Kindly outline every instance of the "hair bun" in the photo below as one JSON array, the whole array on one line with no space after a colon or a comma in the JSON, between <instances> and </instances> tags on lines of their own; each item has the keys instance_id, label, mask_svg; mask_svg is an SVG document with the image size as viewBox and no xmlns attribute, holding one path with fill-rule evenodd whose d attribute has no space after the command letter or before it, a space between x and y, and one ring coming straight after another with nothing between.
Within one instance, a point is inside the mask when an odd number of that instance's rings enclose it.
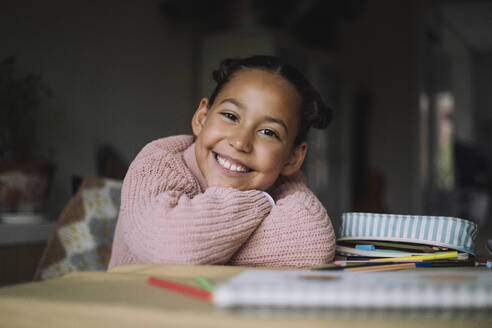
<instances>
[{"instance_id":1,"label":"hair bun","mask_svg":"<svg viewBox=\"0 0 492 328\"><path fill-rule=\"evenodd\" d=\"M311 126L318 129L325 129L331 121L333 116L333 112L331 107L327 106L323 101L319 95L318 95L317 99L314 100L314 115L312 115L316 118L311 124Z\"/></svg>"}]
</instances>

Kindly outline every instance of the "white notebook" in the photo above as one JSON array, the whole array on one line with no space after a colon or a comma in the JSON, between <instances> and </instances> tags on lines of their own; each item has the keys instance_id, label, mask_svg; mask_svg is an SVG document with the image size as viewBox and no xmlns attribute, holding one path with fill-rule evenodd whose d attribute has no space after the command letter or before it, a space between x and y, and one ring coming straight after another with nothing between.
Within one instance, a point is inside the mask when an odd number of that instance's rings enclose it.
<instances>
[{"instance_id":1,"label":"white notebook","mask_svg":"<svg viewBox=\"0 0 492 328\"><path fill-rule=\"evenodd\" d=\"M279 271L275 270L246 270L223 284L218 286L214 293L214 302L218 307L227 308L265 307L280 308L325 308L348 309L456 309L484 310L492 309L492 271L476 270L445 270L434 269L387 272L345 272L298 270Z\"/></svg>"}]
</instances>

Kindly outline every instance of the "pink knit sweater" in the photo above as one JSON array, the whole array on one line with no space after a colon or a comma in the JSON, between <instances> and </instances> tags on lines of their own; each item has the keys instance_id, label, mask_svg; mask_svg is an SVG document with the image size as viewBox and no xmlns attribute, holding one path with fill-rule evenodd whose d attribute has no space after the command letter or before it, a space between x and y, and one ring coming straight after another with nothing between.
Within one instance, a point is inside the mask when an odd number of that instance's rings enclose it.
<instances>
[{"instance_id":1,"label":"pink knit sweater","mask_svg":"<svg viewBox=\"0 0 492 328\"><path fill-rule=\"evenodd\" d=\"M270 192L276 202L273 207L263 192L257 190L241 191L230 188L208 187L196 161L192 136L174 136L154 141L145 146L132 163L124 180L121 197L121 206L116 228L109 268L123 264L144 263L219 264L258 266L309 266L332 261L335 248L335 237L331 222L323 206L303 182L304 178L301 173L289 178L280 178Z\"/></svg>"}]
</instances>

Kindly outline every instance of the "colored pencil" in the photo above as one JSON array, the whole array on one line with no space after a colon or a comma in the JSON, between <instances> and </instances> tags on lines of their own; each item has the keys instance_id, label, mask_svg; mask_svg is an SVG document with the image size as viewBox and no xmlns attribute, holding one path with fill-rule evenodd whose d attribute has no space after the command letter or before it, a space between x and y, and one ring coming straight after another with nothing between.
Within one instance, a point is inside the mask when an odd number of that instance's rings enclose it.
<instances>
[{"instance_id":1,"label":"colored pencil","mask_svg":"<svg viewBox=\"0 0 492 328\"><path fill-rule=\"evenodd\" d=\"M376 261L371 261L373 258L365 260L340 260L332 262L332 264L337 265L357 264L360 263L373 263ZM384 262L403 263L407 263L422 262L422 260L394 260L392 261L386 261Z\"/></svg>"},{"instance_id":2,"label":"colored pencil","mask_svg":"<svg viewBox=\"0 0 492 328\"><path fill-rule=\"evenodd\" d=\"M366 261L364 262L349 263L343 264L328 264L312 267L311 270L327 271L329 270L338 271L342 271L345 269L350 268L363 267L376 266L380 266L394 264L401 264L410 263L412 264L416 262L398 262L400 261L392 262L372 262Z\"/></svg>"},{"instance_id":3,"label":"colored pencil","mask_svg":"<svg viewBox=\"0 0 492 328\"><path fill-rule=\"evenodd\" d=\"M415 268L416 267L416 263L400 263L396 264L378 265L376 266L368 265L344 268L343 271L346 272L356 272L377 271L391 271L398 270Z\"/></svg>"},{"instance_id":4,"label":"colored pencil","mask_svg":"<svg viewBox=\"0 0 492 328\"><path fill-rule=\"evenodd\" d=\"M161 279L154 277L149 277L147 281L151 285L156 286L177 292L197 298L202 300L211 301L212 299L212 293L206 290L182 284Z\"/></svg>"},{"instance_id":5,"label":"colored pencil","mask_svg":"<svg viewBox=\"0 0 492 328\"><path fill-rule=\"evenodd\" d=\"M475 261L462 261L445 260L441 261L430 261L416 262L416 267L454 267L473 266L479 266L479 263Z\"/></svg>"},{"instance_id":6,"label":"colored pencil","mask_svg":"<svg viewBox=\"0 0 492 328\"><path fill-rule=\"evenodd\" d=\"M419 245L404 243L389 242L379 241L370 241L358 240L356 241L345 241L345 243L367 244L377 246L400 249L411 250L419 250L426 253L429 253L442 250L447 250L447 248L436 246Z\"/></svg>"},{"instance_id":7,"label":"colored pencil","mask_svg":"<svg viewBox=\"0 0 492 328\"><path fill-rule=\"evenodd\" d=\"M196 281L200 287L210 292L213 292L215 288L215 286L211 282L201 275L197 275L196 277Z\"/></svg>"},{"instance_id":8,"label":"colored pencil","mask_svg":"<svg viewBox=\"0 0 492 328\"><path fill-rule=\"evenodd\" d=\"M450 259L457 258L458 256L458 252L456 251L452 251L448 252L436 253L425 255L420 255L403 257L383 258L370 259L371 262L384 261L406 260L425 260L423 261L442 259Z\"/></svg>"}]
</instances>

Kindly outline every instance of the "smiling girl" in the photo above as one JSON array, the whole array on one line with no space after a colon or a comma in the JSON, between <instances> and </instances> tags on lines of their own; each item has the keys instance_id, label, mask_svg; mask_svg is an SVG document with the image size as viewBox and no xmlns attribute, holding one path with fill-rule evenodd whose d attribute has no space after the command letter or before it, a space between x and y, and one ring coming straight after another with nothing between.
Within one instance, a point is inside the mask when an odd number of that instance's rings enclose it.
<instances>
[{"instance_id":1,"label":"smiling girl","mask_svg":"<svg viewBox=\"0 0 492 328\"><path fill-rule=\"evenodd\" d=\"M109 268L122 264L143 263L223 264L257 266L287 266L306 267L331 261L334 255L335 237L330 219L321 203L307 187L300 169L307 152L306 136L310 127L325 128L331 119L331 112L305 77L294 68L281 62L279 58L268 56L255 56L243 59L226 59L213 75L217 85L210 98L202 99L192 119L193 136L174 136L153 141L144 147L132 163L124 180L121 198L121 205Z\"/></svg>"}]
</instances>

